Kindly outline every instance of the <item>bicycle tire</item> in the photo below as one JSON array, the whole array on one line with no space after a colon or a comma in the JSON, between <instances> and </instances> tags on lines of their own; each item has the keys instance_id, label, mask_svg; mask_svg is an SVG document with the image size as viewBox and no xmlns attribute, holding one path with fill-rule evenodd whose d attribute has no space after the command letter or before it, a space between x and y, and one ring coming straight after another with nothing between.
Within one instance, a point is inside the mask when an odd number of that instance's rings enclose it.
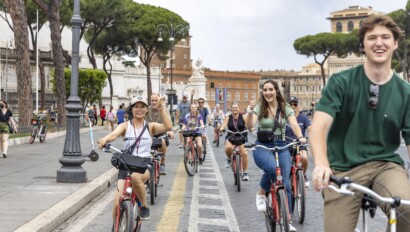
<instances>
[{"instance_id":1,"label":"bicycle tire","mask_svg":"<svg viewBox=\"0 0 410 232\"><path fill-rule=\"evenodd\" d=\"M159 181L160 179L160 175L159 170L160 166L159 162L161 161L157 161L156 169L155 184L155 190L154 194L156 198L157 197L158 189Z\"/></svg>"},{"instance_id":2,"label":"bicycle tire","mask_svg":"<svg viewBox=\"0 0 410 232\"><path fill-rule=\"evenodd\" d=\"M155 203L155 178L156 172L155 174L156 170L155 171L156 167L156 164L154 163L151 175L150 174L149 184L150 200L151 205L154 205Z\"/></svg>"},{"instance_id":3,"label":"bicycle tire","mask_svg":"<svg viewBox=\"0 0 410 232\"><path fill-rule=\"evenodd\" d=\"M218 131L217 133L216 146L219 147L220 139L220 134ZM218 130L219 130L219 129L218 128Z\"/></svg>"},{"instance_id":4,"label":"bicycle tire","mask_svg":"<svg viewBox=\"0 0 410 232\"><path fill-rule=\"evenodd\" d=\"M185 169L187 173L189 176L193 176L195 173L195 161L193 157L194 157L191 151L191 147L187 147L185 148L184 157L184 163Z\"/></svg>"},{"instance_id":5,"label":"bicycle tire","mask_svg":"<svg viewBox=\"0 0 410 232\"><path fill-rule=\"evenodd\" d=\"M238 183L237 179L236 164L236 157L234 154L231 160L231 168L233 173L234 179L234 184L237 185Z\"/></svg>"},{"instance_id":6,"label":"bicycle tire","mask_svg":"<svg viewBox=\"0 0 410 232\"><path fill-rule=\"evenodd\" d=\"M277 193L277 199L279 210L279 221L280 231L283 232L287 232L290 230L289 225L290 221L289 220L289 209L286 198L287 196L285 189L279 189Z\"/></svg>"},{"instance_id":7,"label":"bicycle tire","mask_svg":"<svg viewBox=\"0 0 410 232\"><path fill-rule=\"evenodd\" d=\"M136 218L135 221L136 221L135 224L135 232L139 232L141 231L142 223L142 219L140 217L140 208L138 204L138 199L135 199L135 202L133 208L134 217Z\"/></svg>"},{"instance_id":8,"label":"bicycle tire","mask_svg":"<svg viewBox=\"0 0 410 232\"><path fill-rule=\"evenodd\" d=\"M39 136L39 139L40 143L44 143L46 139L47 132L47 128L44 128L44 133Z\"/></svg>"},{"instance_id":9,"label":"bicycle tire","mask_svg":"<svg viewBox=\"0 0 410 232\"><path fill-rule=\"evenodd\" d=\"M297 170L297 180L296 184L297 186L296 190L297 195L295 200L296 202L296 207L298 219L299 224L303 224L305 217L305 209L306 205L305 200L305 184L303 172L302 170Z\"/></svg>"},{"instance_id":10,"label":"bicycle tire","mask_svg":"<svg viewBox=\"0 0 410 232\"><path fill-rule=\"evenodd\" d=\"M115 225L115 229L118 229L118 231L132 231L134 226L133 211L133 207L131 202L127 200L126 200L122 202L120 208L120 216L119 220L118 225L119 226Z\"/></svg>"},{"instance_id":11,"label":"bicycle tire","mask_svg":"<svg viewBox=\"0 0 410 232\"><path fill-rule=\"evenodd\" d=\"M194 168L195 170L194 175L197 171L198 173L199 165L199 154L198 149L199 148L195 147L193 156L194 158Z\"/></svg>"},{"instance_id":12,"label":"bicycle tire","mask_svg":"<svg viewBox=\"0 0 410 232\"><path fill-rule=\"evenodd\" d=\"M235 167L236 171L236 177L237 187L237 191L240 192L241 190L241 168L240 170L241 162L241 158L239 154L234 155L236 156L236 169Z\"/></svg>"},{"instance_id":13,"label":"bicycle tire","mask_svg":"<svg viewBox=\"0 0 410 232\"><path fill-rule=\"evenodd\" d=\"M32 144L33 144L35 140L35 137L36 139L38 132L38 128L36 127L38 126L34 127L29 141L31 145Z\"/></svg>"},{"instance_id":14,"label":"bicycle tire","mask_svg":"<svg viewBox=\"0 0 410 232\"><path fill-rule=\"evenodd\" d=\"M265 221L267 232L276 232L276 223L274 219L274 216L272 206L273 205L269 204L271 201L270 199L272 196L270 193L267 197L266 204L267 208L265 214Z\"/></svg>"}]
</instances>

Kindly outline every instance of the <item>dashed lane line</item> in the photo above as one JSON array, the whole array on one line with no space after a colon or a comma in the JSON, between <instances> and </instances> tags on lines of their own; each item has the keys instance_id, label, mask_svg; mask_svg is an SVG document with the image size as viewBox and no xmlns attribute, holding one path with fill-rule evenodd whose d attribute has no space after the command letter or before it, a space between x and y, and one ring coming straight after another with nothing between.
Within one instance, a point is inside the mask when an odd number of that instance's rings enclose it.
<instances>
[{"instance_id":1,"label":"dashed lane line","mask_svg":"<svg viewBox=\"0 0 410 232\"><path fill-rule=\"evenodd\" d=\"M228 226L229 230L234 232L239 231L239 227L233 210L231 205L227 191L217 164L215 159L214 154L212 149L207 149L208 153L205 167L201 166L198 173L201 173L202 170L212 170L216 178L208 178L200 177L200 175L194 175L193 185L191 206L190 213L189 226L188 231L193 232L199 232L198 225L199 223L207 225ZM207 209L224 210L227 219L202 218L199 218L199 209ZM207 199L216 199L221 200L222 206L199 204L199 197ZM220 192L219 195L210 194L206 194L200 193L200 189L219 189ZM217 186L212 185L200 184L200 181L208 181L217 182ZM207 142L208 148L211 148L209 141ZM212 163L211 167L208 167L210 161Z\"/></svg>"}]
</instances>

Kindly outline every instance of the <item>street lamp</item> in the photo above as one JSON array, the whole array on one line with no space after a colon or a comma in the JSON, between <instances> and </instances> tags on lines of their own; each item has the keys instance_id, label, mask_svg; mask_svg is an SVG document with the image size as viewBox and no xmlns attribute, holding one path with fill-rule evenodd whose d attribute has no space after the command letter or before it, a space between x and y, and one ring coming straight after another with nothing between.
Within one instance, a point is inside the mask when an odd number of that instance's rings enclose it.
<instances>
[{"instance_id":1,"label":"street lamp","mask_svg":"<svg viewBox=\"0 0 410 232\"><path fill-rule=\"evenodd\" d=\"M67 113L67 127L63 155L59 161L62 165L57 171L57 182L66 183L83 183L87 181L86 171L80 166L85 162L85 158L82 155L80 143L80 112L82 108L78 94L79 59L80 30L83 21L80 15L80 0L74 0L74 13L71 19L72 29L72 57L71 64L72 70L71 74L70 97L68 98L66 107Z\"/></svg>"},{"instance_id":2,"label":"street lamp","mask_svg":"<svg viewBox=\"0 0 410 232\"><path fill-rule=\"evenodd\" d=\"M173 56L173 52L175 44L175 39L178 35L182 37L181 41L185 43L185 37L188 32L189 28L187 25L184 25L180 24L175 26L171 21L170 25L163 24L159 24L157 27L157 31L159 32L158 42L163 42L162 33L167 34L169 35L170 49L170 68L171 90L169 94L168 95L169 99L171 96L170 113L172 121L173 123L174 121L173 111L174 97L175 93L173 89L173 61L174 57Z\"/></svg>"},{"instance_id":3,"label":"street lamp","mask_svg":"<svg viewBox=\"0 0 410 232\"><path fill-rule=\"evenodd\" d=\"M8 101L8 68L9 70L8 63L8 59L9 49L13 49L13 45L14 37L11 35L10 35L7 40L6 61L6 65L5 86L5 100Z\"/></svg>"}]
</instances>

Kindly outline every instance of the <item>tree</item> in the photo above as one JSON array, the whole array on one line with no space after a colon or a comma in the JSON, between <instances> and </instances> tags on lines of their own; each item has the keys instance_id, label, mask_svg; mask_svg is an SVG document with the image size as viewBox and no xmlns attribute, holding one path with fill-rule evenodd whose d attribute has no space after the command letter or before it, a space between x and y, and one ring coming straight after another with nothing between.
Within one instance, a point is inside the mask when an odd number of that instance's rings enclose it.
<instances>
[{"instance_id":1,"label":"tree","mask_svg":"<svg viewBox=\"0 0 410 232\"><path fill-rule=\"evenodd\" d=\"M157 54L161 55L165 54L170 50L172 46L170 43L158 41L159 34L157 30L157 25L164 24L170 26L171 23L175 25L182 25L189 29L189 24L178 15L173 12L163 8L149 5L134 3L133 7L135 14L135 20L131 21L129 26L135 39L139 39L137 43L131 43L131 48L125 52L130 55L136 54L147 69L147 87L148 101L152 93L151 76L151 62L154 55ZM168 32L164 31L162 34L163 41L168 41L171 36ZM183 37L189 35L187 30L186 35L178 34L176 37L174 43L178 43ZM139 52L137 48L141 48Z\"/></svg>"},{"instance_id":2,"label":"tree","mask_svg":"<svg viewBox=\"0 0 410 232\"><path fill-rule=\"evenodd\" d=\"M18 106L19 112L19 122L21 126L27 126L30 124L31 114L33 107L33 103L31 94L32 90L31 88L32 80L31 82L30 63L30 56L28 40L27 21L25 9L25 0L6 0L5 5L12 19L15 42L16 63L20 65L16 65L17 83L17 88L19 91L18 98L19 102Z\"/></svg>"},{"instance_id":3,"label":"tree","mask_svg":"<svg viewBox=\"0 0 410 232\"><path fill-rule=\"evenodd\" d=\"M324 86L326 83L326 78L324 69L324 65L328 57L332 55L335 55L339 57L344 57L350 53L359 53L359 46L357 34L357 31L354 31L348 34L340 33L319 33L315 35L308 35L304 37L300 38L295 41L293 45L297 53L308 57L313 56L316 63L320 65L321 69L321 73L323 84ZM319 57L324 57L320 62Z\"/></svg>"},{"instance_id":4,"label":"tree","mask_svg":"<svg viewBox=\"0 0 410 232\"><path fill-rule=\"evenodd\" d=\"M85 108L89 103L93 103L101 98L102 91L105 86L105 82L107 78L107 74L100 70L88 69L79 69L79 88L78 95L81 101L81 105ZM71 79L71 69L67 68L64 71L66 91L67 95L66 97L69 98ZM53 84L53 91L56 92L57 90L56 81L55 79L50 82Z\"/></svg>"},{"instance_id":5,"label":"tree","mask_svg":"<svg viewBox=\"0 0 410 232\"><path fill-rule=\"evenodd\" d=\"M66 96L66 88L64 78L64 54L61 42L61 35L60 8L63 2L67 2L69 0L51 0L47 1L43 0L32 0L43 12L47 14L47 17L50 24L51 39L54 65L55 69L55 76L57 85L57 89L56 94L57 100L58 120L59 124L65 124L66 120L65 114Z\"/></svg>"}]
</instances>

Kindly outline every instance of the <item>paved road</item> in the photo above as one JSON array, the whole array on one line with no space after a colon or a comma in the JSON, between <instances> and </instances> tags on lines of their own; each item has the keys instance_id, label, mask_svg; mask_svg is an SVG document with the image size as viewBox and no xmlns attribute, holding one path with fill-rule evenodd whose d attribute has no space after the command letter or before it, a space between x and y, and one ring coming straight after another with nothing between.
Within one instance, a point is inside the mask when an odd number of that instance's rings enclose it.
<instances>
[{"instance_id":1,"label":"paved road","mask_svg":"<svg viewBox=\"0 0 410 232\"><path fill-rule=\"evenodd\" d=\"M182 150L177 148L177 139L171 142L167 162L168 174L161 177L161 183L160 192L155 205L151 206L151 219L143 224L142 231L265 231L265 224L263 214L257 212L255 205L255 195L259 185L260 173L253 160L252 154L250 152L249 167L250 181L242 183L242 189L239 193L235 187L231 170L225 167L225 157L223 148L208 144L209 156L195 177L188 177L183 167L182 160ZM114 185L55 231L109 231L112 222L111 211ZM322 211L323 207L320 193L314 192L312 188L307 188L307 213L304 225L300 225L296 222L292 224L300 231L312 232L323 231ZM383 226L386 222L385 216L379 211L371 222L370 231L384 231ZM405 157L405 148L401 147L399 151L407 162L409 158ZM249 140L253 141L255 137L251 135ZM311 174L312 164L307 172ZM212 138L210 131L208 131L208 137Z\"/></svg>"}]
</instances>

